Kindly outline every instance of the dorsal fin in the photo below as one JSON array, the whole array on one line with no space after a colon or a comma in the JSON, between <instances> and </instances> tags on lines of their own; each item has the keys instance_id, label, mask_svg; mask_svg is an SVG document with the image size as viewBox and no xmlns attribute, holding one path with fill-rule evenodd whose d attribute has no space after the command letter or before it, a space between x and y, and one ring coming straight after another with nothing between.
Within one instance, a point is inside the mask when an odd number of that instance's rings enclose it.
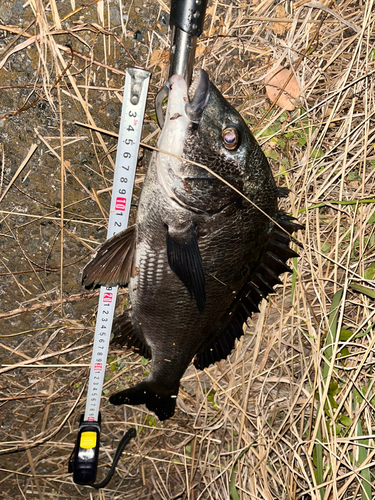
<instances>
[{"instance_id":1,"label":"dorsal fin","mask_svg":"<svg viewBox=\"0 0 375 500\"><path fill-rule=\"evenodd\" d=\"M226 358L234 348L236 339L240 338L243 334L243 325L247 318L251 316L252 312L259 312L258 306L262 299L274 291L273 287L277 284L281 284L279 274L292 271L286 264L287 259L298 256L289 246L291 237L276 226L262 260L250 278L249 282L244 285L235 298L227 315L226 320L217 336L206 346L202 352L197 353L194 362L195 368L203 369L215 362ZM280 211L275 221L290 234L303 227L295 222L293 218Z\"/></svg>"}]
</instances>

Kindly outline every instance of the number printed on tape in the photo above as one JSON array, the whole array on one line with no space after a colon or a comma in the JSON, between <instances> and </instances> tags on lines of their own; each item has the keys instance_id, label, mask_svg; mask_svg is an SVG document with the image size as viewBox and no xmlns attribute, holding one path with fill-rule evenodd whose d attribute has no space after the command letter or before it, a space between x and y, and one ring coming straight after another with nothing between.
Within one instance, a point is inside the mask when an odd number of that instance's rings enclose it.
<instances>
[{"instance_id":1,"label":"number printed on tape","mask_svg":"<svg viewBox=\"0 0 375 500\"><path fill-rule=\"evenodd\" d=\"M137 165L138 152L146 103L150 73L144 70L133 68L128 68L126 74L118 146L115 165L110 213L107 236L108 239L127 228L130 212L135 173ZM117 287L106 286L101 288L94 340L87 400L84 420L89 421L98 420L100 402L112 325L117 293ZM135 91L132 87L133 83L137 86L138 99L133 100Z\"/></svg>"}]
</instances>

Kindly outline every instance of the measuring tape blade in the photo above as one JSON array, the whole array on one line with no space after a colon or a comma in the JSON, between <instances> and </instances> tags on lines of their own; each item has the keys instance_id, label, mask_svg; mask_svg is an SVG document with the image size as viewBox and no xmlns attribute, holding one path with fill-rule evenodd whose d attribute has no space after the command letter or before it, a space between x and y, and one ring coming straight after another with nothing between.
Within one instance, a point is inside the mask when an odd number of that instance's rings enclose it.
<instances>
[{"instance_id":1,"label":"measuring tape blade","mask_svg":"<svg viewBox=\"0 0 375 500\"><path fill-rule=\"evenodd\" d=\"M126 229L128 225L136 169L150 76L150 72L139 68L128 68L126 74L117 152L115 166L107 239ZM118 288L102 286L100 290L98 309L95 332L85 413L79 429L75 451L73 470L73 481L79 484L89 484L95 481L99 449L100 425L100 419L99 410L107 357Z\"/></svg>"},{"instance_id":2,"label":"measuring tape blade","mask_svg":"<svg viewBox=\"0 0 375 500\"><path fill-rule=\"evenodd\" d=\"M127 228L129 218L138 154L146 103L150 73L142 69L136 68L128 68L126 72L119 136L114 175L107 239ZM96 324L85 415L84 421L97 421L99 412L101 394L115 306L118 287L108 287L102 286L100 290L99 303Z\"/></svg>"}]
</instances>

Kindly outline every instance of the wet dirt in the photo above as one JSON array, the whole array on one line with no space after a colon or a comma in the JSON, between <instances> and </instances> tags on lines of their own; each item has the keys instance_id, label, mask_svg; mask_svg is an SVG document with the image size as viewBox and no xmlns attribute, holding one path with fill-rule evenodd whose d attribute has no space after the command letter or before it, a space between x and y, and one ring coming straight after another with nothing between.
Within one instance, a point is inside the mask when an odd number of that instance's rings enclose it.
<instances>
[{"instance_id":1,"label":"wet dirt","mask_svg":"<svg viewBox=\"0 0 375 500\"><path fill-rule=\"evenodd\" d=\"M78 416L84 406L65 424L62 420L83 388L89 361L97 297L91 298L81 285L81 271L96 245L105 239L111 191L99 192L111 186L117 138L94 132L75 123L91 121L97 127L114 133L118 131L125 69L131 65L145 66L149 54L148 39L150 25L164 39L168 28L157 22L162 10L156 2L107 2L102 13L95 2L72 15L74 2L56 2L60 19L69 16L62 24L61 34L53 34L53 43L60 47L61 59L47 41L31 38L43 31L43 20L37 23L30 5L23 7L23 1L3 0L0 6L0 24L14 30L0 30L0 59L6 60L0 72L1 205L0 226L0 352L2 367L20 362L30 365L1 375L0 427L1 441L16 453L2 456L0 476L3 498L40 498L40 486L30 480L30 471L47 478L53 478L58 482L50 487L43 486L43 498L74 498L81 496L80 489L73 485L67 473L67 462L74 443ZM17 452L17 446L36 443L38 434L48 438L44 444L30 452ZM148 113L145 123L144 136L158 128ZM58 354L33 366L31 359L42 354ZM66 368L37 367L45 363L66 364ZM46 19L49 26L53 25L52 12L47 8ZM113 433L104 426L104 444ZM151 84L150 103L158 85L157 81ZM34 21L26 36L16 36ZM63 248L61 244L62 206L63 210ZM31 151L32 155L22 169L18 170ZM84 366L68 367L73 361ZM145 175L140 168L137 181ZM65 165L62 169L61 144ZM86 497L88 489L82 488L82 495ZM74 350L59 355L66 348ZM43 402L52 394L49 404ZM61 444L50 446L51 440ZM19 46L23 42L29 43L27 47ZM13 314L19 308L23 313ZM135 487L140 479L134 478ZM17 469L18 475L10 474Z\"/></svg>"}]
</instances>

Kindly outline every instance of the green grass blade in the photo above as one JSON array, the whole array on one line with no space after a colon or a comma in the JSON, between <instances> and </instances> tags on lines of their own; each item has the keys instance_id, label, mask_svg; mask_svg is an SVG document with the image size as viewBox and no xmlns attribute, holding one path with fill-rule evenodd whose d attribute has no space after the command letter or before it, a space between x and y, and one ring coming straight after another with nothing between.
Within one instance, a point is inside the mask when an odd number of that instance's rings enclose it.
<instances>
[{"instance_id":1,"label":"green grass blade","mask_svg":"<svg viewBox=\"0 0 375 500\"><path fill-rule=\"evenodd\" d=\"M324 351L323 376L323 384L329 383L328 377L333 350L333 345L339 332L337 328L338 322L339 308L343 293L343 289L341 289L333 295L329 316L329 326L326 341L327 346ZM322 440L322 433L320 427L316 436L318 442L314 447L313 452L313 457L316 468L316 477L317 485L322 484L324 480L323 453L323 448L321 444ZM320 495L323 500L325 492L324 488L320 488ZM321 401L318 406L318 415L322 404L324 407L324 401ZM323 413L323 419L324 417L324 411Z\"/></svg>"},{"instance_id":2,"label":"green grass blade","mask_svg":"<svg viewBox=\"0 0 375 500\"><path fill-rule=\"evenodd\" d=\"M373 498L372 493L371 477L370 468L365 469L360 472L362 479L362 500L370 500ZM364 463L367 458L367 450L366 446L361 446L369 444L368 440L358 440L358 463L359 467L363 463ZM357 436L363 436L362 425L360 420L358 420L357 427Z\"/></svg>"},{"instance_id":3,"label":"green grass blade","mask_svg":"<svg viewBox=\"0 0 375 500\"><path fill-rule=\"evenodd\" d=\"M375 203L375 199L371 198L367 199L357 200L332 200L312 205L308 207L303 208L298 211L299 214L312 209L321 208L328 205L345 205L347 206L361 204L370 204Z\"/></svg>"},{"instance_id":4,"label":"green grass blade","mask_svg":"<svg viewBox=\"0 0 375 500\"><path fill-rule=\"evenodd\" d=\"M297 267L297 258L295 257L292 262L293 262L293 267L292 265L293 272L292 277L291 296L291 301L293 304L293 299L296 285L297 277L297 271L296 273Z\"/></svg>"},{"instance_id":5,"label":"green grass blade","mask_svg":"<svg viewBox=\"0 0 375 500\"><path fill-rule=\"evenodd\" d=\"M324 362L323 371L323 380L326 382L329 373L330 363L333 351L333 347L332 347L335 342L337 334L339 307L342 297L343 293L343 289L338 290L332 298L332 300L329 317L329 327L327 336L326 341L327 347L324 351L324 356L327 361Z\"/></svg>"},{"instance_id":6,"label":"green grass blade","mask_svg":"<svg viewBox=\"0 0 375 500\"><path fill-rule=\"evenodd\" d=\"M232 499L233 500L240 500L235 484L235 479L234 475L237 463L248 450L250 449L251 445L249 445L240 453L234 462L232 467L230 479L230 492Z\"/></svg>"},{"instance_id":7,"label":"green grass blade","mask_svg":"<svg viewBox=\"0 0 375 500\"><path fill-rule=\"evenodd\" d=\"M322 439L322 434L320 429L319 429L316 437L319 442L314 446L313 453L313 458L316 468L316 480L318 485L324 482L323 459L323 448L320 443ZM320 492L321 498L323 500L325 492L324 488L320 488ZM319 413L320 404L318 407L318 411Z\"/></svg>"},{"instance_id":8,"label":"green grass blade","mask_svg":"<svg viewBox=\"0 0 375 500\"><path fill-rule=\"evenodd\" d=\"M367 287L362 286L357 284L351 283L348 287L371 298L375 298L375 290L373 290Z\"/></svg>"}]
</instances>

